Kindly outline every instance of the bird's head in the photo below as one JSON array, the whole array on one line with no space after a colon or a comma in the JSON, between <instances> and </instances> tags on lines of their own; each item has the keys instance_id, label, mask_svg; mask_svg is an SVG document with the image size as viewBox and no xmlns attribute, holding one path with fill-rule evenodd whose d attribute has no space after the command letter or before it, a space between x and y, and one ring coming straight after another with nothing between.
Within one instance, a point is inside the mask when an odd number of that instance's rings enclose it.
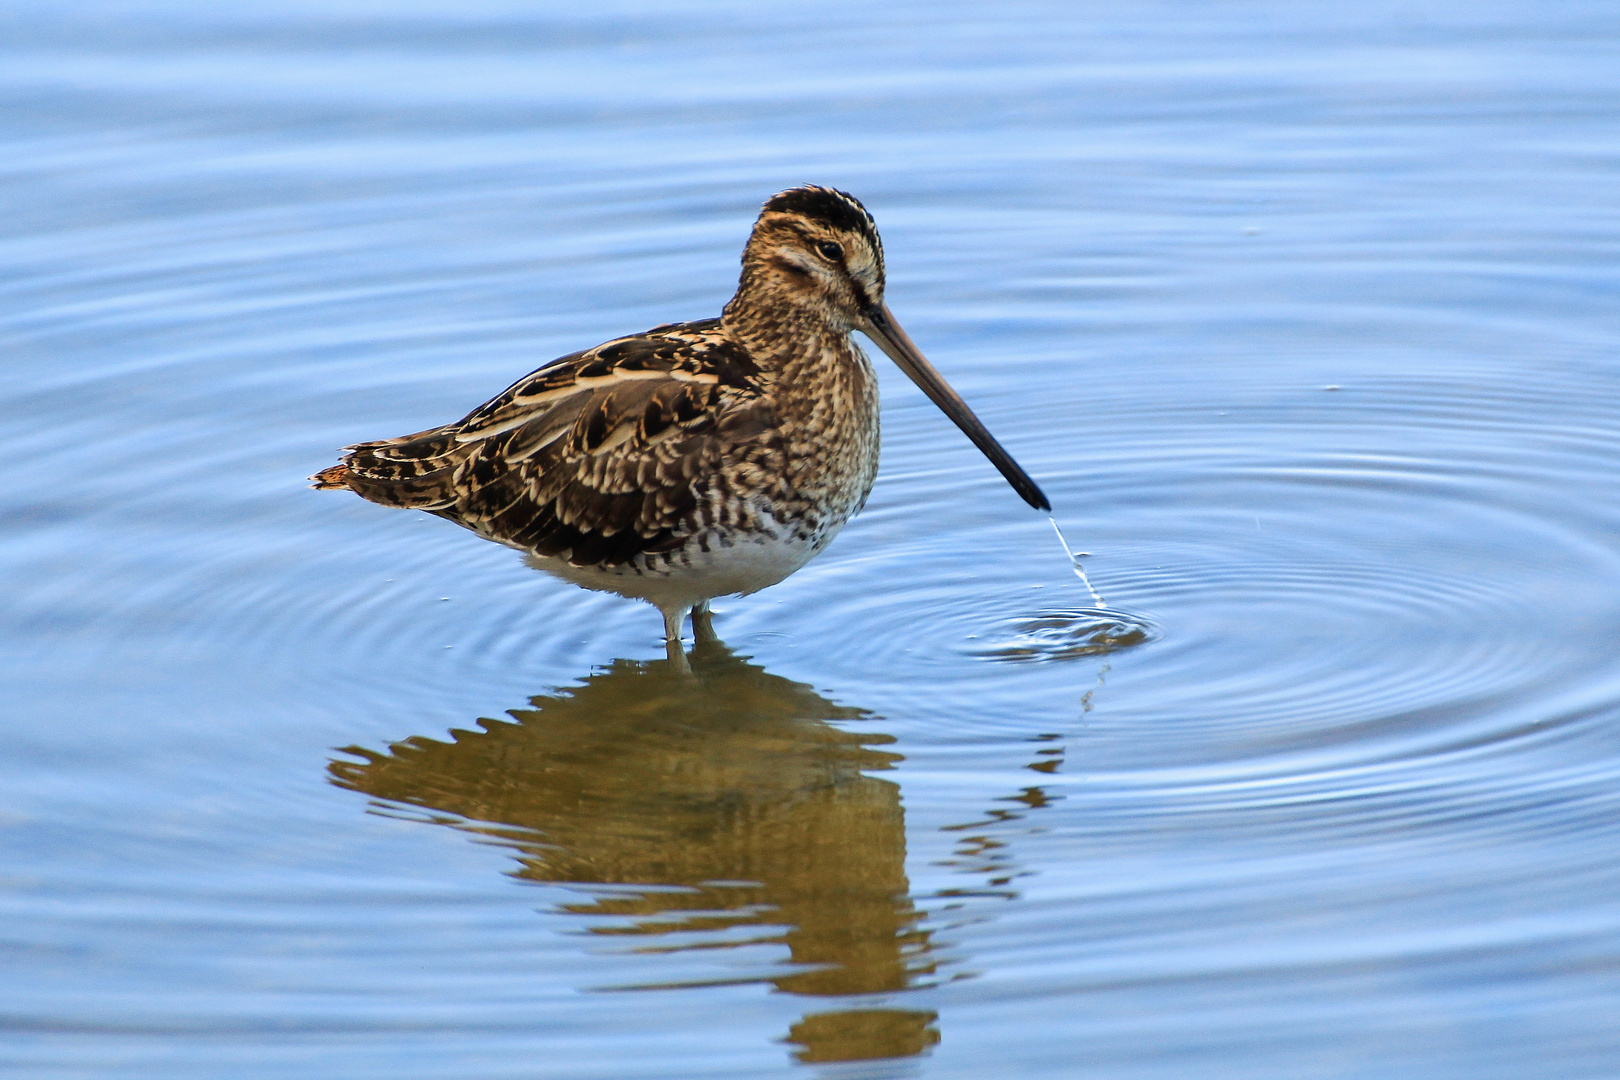
<instances>
[{"instance_id":1,"label":"bird's head","mask_svg":"<svg viewBox=\"0 0 1620 1080\"><path fill-rule=\"evenodd\" d=\"M840 331L864 328L869 310L882 307L884 290L884 264L882 244L872 217L855 197L832 188L808 185L780 192L765 202L743 255L744 281L784 302L811 309Z\"/></svg>"},{"instance_id":2,"label":"bird's head","mask_svg":"<svg viewBox=\"0 0 1620 1080\"><path fill-rule=\"evenodd\" d=\"M1049 511L1049 502L1036 484L1000 445L898 324L884 301L885 279L883 249L873 218L856 198L837 189L807 185L777 193L765 202L744 252L742 280L726 315L748 315L757 333L781 337L785 328L810 322L846 334L855 329L872 339L970 438L1032 507Z\"/></svg>"}]
</instances>

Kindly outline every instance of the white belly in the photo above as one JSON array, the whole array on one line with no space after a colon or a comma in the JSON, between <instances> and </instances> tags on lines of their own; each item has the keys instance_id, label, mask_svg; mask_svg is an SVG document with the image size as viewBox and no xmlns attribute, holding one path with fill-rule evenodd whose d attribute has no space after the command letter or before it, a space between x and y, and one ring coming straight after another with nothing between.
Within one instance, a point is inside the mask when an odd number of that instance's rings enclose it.
<instances>
[{"instance_id":1,"label":"white belly","mask_svg":"<svg viewBox=\"0 0 1620 1080\"><path fill-rule=\"evenodd\" d=\"M524 559L529 565L582 587L646 601L664 610L682 610L718 596L754 593L790 576L826 547L838 530L834 528L815 538L794 537L790 532L733 534L721 539L710 533L707 552L695 539L665 563L660 557L649 562L642 556L621 567L575 566L563 560L530 554Z\"/></svg>"}]
</instances>

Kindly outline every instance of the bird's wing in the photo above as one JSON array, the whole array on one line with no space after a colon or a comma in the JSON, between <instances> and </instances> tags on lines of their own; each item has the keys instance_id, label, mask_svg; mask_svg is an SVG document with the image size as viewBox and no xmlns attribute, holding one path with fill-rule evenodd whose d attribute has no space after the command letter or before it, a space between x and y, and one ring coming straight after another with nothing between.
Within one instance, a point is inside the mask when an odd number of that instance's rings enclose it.
<instances>
[{"instance_id":1,"label":"bird's wing","mask_svg":"<svg viewBox=\"0 0 1620 1080\"><path fill-rule=\"evenodd\" d=\"M374 501L429 510L499 542L580 565L619 565L640 554L677 549L724 495L721 462L738 443L768 443L775 424L757 379L759 371L745 350L726 338L715 320L662 327L562 358L524 378L453 425L400 438L355 446L346 460L346 485Z\"/></svg>"}]
</instances>

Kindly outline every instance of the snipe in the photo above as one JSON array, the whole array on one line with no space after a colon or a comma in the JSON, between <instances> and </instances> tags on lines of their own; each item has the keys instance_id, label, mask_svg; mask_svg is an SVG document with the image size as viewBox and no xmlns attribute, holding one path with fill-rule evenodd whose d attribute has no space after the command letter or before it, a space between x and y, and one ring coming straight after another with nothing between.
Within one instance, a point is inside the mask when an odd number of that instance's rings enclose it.
<instances>
[{"instance_id":1,"label":"snipe","mask_svg":"<svg viewBox=\"0 0 1620 1080\"><path fill-rule=\"evenodd\" d=\"M1032 507L1050 509L1046 497L917 349L884 304L884 260L875 222L857 198L833 189L807 185L778 193L765 203L743 253L740 285L719 318L665 325L554 360L452 424L401 437L351 446L341 463L312 476L317 489L347 488L378 504L424 510L529 554L536 565L576 584L650 602L663 612L669 657L682 663L681 625L690 611L698 637L711 636L707 603L716 596L754 592L781 581L819 553L863 505L872 487L879 458L879 406L875 372L850 335L858 330L875 342L961 428Z\"/></svg>"}]
</instances>

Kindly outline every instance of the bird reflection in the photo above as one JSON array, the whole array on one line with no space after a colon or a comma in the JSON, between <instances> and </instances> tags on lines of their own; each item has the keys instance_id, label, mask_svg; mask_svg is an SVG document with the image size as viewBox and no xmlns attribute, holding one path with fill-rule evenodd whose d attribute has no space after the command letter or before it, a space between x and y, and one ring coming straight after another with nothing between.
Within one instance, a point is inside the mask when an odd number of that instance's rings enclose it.
<instances>
[{"instance_id":1,"label":"bird reflection","mask_svg":"<svg viewBox=\"0 0 1620 1080\"><path fill-rule=\"evenodd\" d=\"M355 747L344 750L358 760L331 763L332 782L380 799L455 817L434 819L511 847L520 865L514 876L530 881L584 885L584 898L558 910L612 918L592 926L591 933L624 938L641 953L671 953L766 944L786 946L790 961L726 983L760 981L792 994L826 997L881 994L917 985L935 970L906 875L904 818L897 784L867 774L892 768L901 756L878 749L893 737L838 727L867 714L826 701L807 686L770 674L711 641L693 655L691 676L664 662L618 661L569 688L536 696L508 720L480 720L476 731L452 731L449 741L412 737L381 752ZM933 1011L886 1008L812 1010L787 1033L801 1062L833 1062L917 1055L939 1040Z\"/></svg>"}]
</instances>

